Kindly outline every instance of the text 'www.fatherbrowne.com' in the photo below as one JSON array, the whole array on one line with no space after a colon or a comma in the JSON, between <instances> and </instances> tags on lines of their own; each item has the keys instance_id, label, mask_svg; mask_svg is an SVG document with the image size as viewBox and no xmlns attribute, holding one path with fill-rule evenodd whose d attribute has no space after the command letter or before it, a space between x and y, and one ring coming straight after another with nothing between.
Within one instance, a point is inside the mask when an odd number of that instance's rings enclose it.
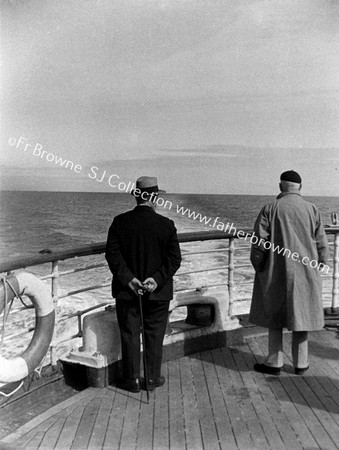
<instances>
[{"instance_id":1,"label":"text 'www.fatherbrowne.com'","mask_svg":"<svg viewBox=\"0 0 339 450\"><path fill-rule=\"evenodd\" d=\"M184 207L177 205L176 212L200 223L204 225L208 225L213 228L226 233L233 234L233 236L246 241L248 240L253 245L259 246L264 251L270 251L284 257L290 258L294 261L326 273L327 275L331 269L328 265L316 260L312 260L307 256L302 256L297 252L293 252L289 249L280 246L268 240L257 237L254 233L249 233L239 229L237 230L233 223L225 223L221 221L219 217L211 218Z\"/></svg>"}]
</instances>

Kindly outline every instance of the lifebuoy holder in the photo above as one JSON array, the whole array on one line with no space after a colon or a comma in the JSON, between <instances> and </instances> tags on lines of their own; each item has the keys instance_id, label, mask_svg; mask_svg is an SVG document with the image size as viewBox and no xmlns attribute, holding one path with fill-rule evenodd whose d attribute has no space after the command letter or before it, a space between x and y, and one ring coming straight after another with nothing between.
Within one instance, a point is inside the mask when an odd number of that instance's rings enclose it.
<instances>
[{"instance_id":1,"label":"lifebuoy holder","mask_svg":"<svg viewBox=\"0 0 339 450\"><path fill-rule=\"evenodd\" d=\"M35 327L33 336L26 350L21 354L11 359L6 359L0 355L0 383L8 383L21 380L31 373L40 363L48 351L53 335L55 319L55 311L53 301L47 285L41 280L35 276L27 272L21 272L16 274L12 274L3 279L0 288L0 314L5 310L6 304L12 301L14 297L24 295L30 299L35 309Z\"/></svg>"}]
</instances>

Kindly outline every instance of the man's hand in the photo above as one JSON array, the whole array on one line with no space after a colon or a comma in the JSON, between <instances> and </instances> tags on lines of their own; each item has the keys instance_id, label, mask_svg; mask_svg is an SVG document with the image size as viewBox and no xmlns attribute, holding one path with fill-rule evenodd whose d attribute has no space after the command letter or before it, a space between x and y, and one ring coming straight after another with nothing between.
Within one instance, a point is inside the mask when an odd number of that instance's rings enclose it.
<instances>
[{"instance_id":1,"label":"man's hand","mask_svg":"<svg viewBox=\"0 0 339 450\"><path fill-rule=\"evenodd\" d=\"M145 279L143 283L143 287L146 292L151 293L155 290L156 290L157 286L158 286L154 278L150 277L146 279Z\"/></svg>"},{"instance_id":2,"label":"man's hand","mask_svg":"<svg viewBox=\"0 0 339 450\"><path fill-rule=\"evenodd\" d=\"M142 294L144 290L144 286L143 285L137 278L133 278L128 284L128 286L134 293L136 295Z\"/></svg>"}]
</instances>

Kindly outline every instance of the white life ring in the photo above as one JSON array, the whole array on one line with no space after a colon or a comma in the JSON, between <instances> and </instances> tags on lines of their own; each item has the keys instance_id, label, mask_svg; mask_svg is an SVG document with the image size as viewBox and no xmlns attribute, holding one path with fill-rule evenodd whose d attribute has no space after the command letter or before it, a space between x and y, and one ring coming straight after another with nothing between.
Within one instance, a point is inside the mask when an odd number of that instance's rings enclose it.
<instances>
[{"instance_id":1,"label":"white life ring","mask_svg":"<svg viewBox=\"0 0 339 450\"><path fill-rule=\"evenodd\" d=\"M5 308L5 302L10 302L16 295L26 295L33 303L35 310L35 330L31 341L26 350L20 355L11 359L5 359L0 354L0 383L7 383L21 380L31 373L37 367L44 357L48 350L53 334L55 318L55 312L52 298L48 288L38 277L26 272L10 275L2 280L0 287L0 315Z\"/></svg>"}]
</instances>

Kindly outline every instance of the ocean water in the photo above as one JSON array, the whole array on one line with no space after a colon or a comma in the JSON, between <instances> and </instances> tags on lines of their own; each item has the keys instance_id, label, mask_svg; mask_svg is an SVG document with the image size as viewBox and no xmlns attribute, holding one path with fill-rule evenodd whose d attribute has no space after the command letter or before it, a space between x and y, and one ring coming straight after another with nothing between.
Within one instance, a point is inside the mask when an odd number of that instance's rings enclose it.
<instances>
[{"instance_id":1,"label":"ocean water","mask_svg":"<svg viewBox=\"0 0 339 450\"><path fill-rule=\"evenodd\" d=\"M43 249L58 249L92 243L105 241L108 229L115 215L135 207L135 200L131 195L120 193L47 192L19 192L1 191L0 196L0 261L6 261L10 256L33 255ZM232 223L238 228L251 228L262 206L266 203L273 200L275 196L215 195L187 194L166 194L163 199L168 202L163 207L159 206L156 211L173 219L179 232L207 229L201 221L201 217L211 218L209 224L213 223L216 218L224 223ZM330 223L330 213L339 211L339 197L310 197L306 199L313 203L319 208L324 224ZM181 207L186 208L200 216L195 219L190 218L177 211Z\"/></svg>"},{"instance_id":2,"label":"ocean water","mask_svg":"<svg viewBox=\"0 0 339 450\"><path fill-rule=\"evenodd\" d=\"M0 261L7 262L11 257L38 255L42 249L61 249L105 241L110 224L115 216L134 207L136 202L131 195L119 193L34 192L8 192L0 192ZM210 225L218 217L219 222L232 224L239 229L251 229L262 206L268 202L273 200L275 196L165 194L166 207L158 207L157 212L173 219L179 232L211 229ZM227 241L205 241L185 244L181 245L183 257L181 272L206 269L208 271L191 274L185 274L175 277L175 289L190 289L202 286L225 283L227 279L227 268L213 272L213 268L227 265ZM111 300L110 286L58 299L58 309L59 324L58 335L60 340L74 334L77 329L77 319L66 319L77 311ZM6 338L4 344L0 349L0 354L6 357L13 356L23 350L31 338L30 334L16 336L34 325L34 314L32 310L20 311L15 310L10 316L6 329ZM249 262L249 245L245 248L238 247L235 254L235 263L242 266L236 269L234 276L235 285L234 289L235 313L242 313L249 305L252 290L253 270ZM65 276L59 278L59 295L99 283L110 284L111 274L108 268L100 268ZM306 199L317 205L321 213L324 224L330 223L330 213L339 211L339 199L331 197L315 197ZM105 261L102 254L89 257L77 258L60 262L59 267L60 272ZM39 276L48 275L51 270L51 263L28 268L31 272ZM189 251L207 251L213 249L222 249L217 253L188 256ZM330 299L331 281L329 276L325 281L325 296L327 303ZM71 348L82 344L77 340L58 349L58 355ZM182 213L186 209L195 214L195 220ZM20 307L20 303L16 300L14 308ZM209 225L203 224L209 220Z\"/></svg>"}]
</instances>

